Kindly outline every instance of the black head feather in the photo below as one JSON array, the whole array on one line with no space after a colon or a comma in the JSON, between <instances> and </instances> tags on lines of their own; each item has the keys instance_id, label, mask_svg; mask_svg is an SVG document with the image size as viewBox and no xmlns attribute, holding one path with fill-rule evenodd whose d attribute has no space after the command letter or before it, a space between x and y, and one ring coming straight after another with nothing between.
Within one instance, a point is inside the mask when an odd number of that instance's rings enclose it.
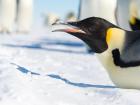
<instances>
[{"instance_id":1,"label":"black head feather","mask_svg":"<svg viewBox=\"0 0 140 105\"><path fill-rule=\"evenodd\" d=\"M79 38L85 42L91 49L97 53L101 53L105 51L108 47L106 40L106 34L108 29L111 28L116 27L118 27L109 22L104 19L96 17L91 17L80 21L74 22L69 22L67 23L68 25L73 26L83 31L84 32L76 31L67 31L63 30L63 31L75 36Z\"/></svg>"}]
</instances>

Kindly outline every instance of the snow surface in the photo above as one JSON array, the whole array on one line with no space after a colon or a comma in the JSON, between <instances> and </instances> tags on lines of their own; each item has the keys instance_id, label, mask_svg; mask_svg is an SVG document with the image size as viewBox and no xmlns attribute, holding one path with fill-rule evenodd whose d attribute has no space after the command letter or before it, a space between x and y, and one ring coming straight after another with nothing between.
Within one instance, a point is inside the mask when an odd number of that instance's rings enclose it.
<instances>
[{"instance_id":1,"label":"snow surface","mask_svg":"<svg viewBox=\"0 0 140 105\"><path fill-rule=\"evenodd\" d=\"M0 38L0 105L140 105L139 96L140 98L140 91L138 90L126 89L122 89L116 88L110 80L106 72L97 59L95 55L87 53L84 44L78 39L72 36L61 33L53 33L47 29L42 28L40 29L34 29L30 35L1 35Z\"/></svg>"}]
</instances>

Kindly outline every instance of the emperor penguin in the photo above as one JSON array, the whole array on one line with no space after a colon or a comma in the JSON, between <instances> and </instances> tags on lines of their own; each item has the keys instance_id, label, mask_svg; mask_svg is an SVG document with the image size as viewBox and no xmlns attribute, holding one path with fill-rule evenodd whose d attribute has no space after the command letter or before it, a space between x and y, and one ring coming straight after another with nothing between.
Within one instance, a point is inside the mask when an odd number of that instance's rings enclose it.
<instances>
[{"instance_id":1,"label":"emperor penguin","mask_svg":"<svg viewBox=\"0 0 140 105\"><path fill-rule=\"evenodd\" d=\"M112 81L116 86L120 88L135 89L140 89L140 81L139 83L140 77L140 31L128 31L121 28L113 24L102 18L96 17L90 17L80 21L70 22L57 22L52 25L61 25L61 29L56 29L52 32L65 32L74 36L80 39L86 43L91 49L93 49L96 54L106 70L107 70L108 74ZM62 26L66 26L63 29Z\"/></svg>"},{"instance_id":2,"label":"emperor penguin","mask_svg":"<svg viewBox=\"0 0 140 105\"><path fill-rule=\"evenodd\" d=\"M1 4L1 0L0 1L0 34L2 31L2 11Z\"/></svg>"},{"instance_id":3,"label":"emperor penguin","mask_svg":"<svg viewBox=\"0 0 140 105\"><path fill-rule=\"evenodd\" d=\"M82 0L80 1L79 12L79 16L78 16L80 20L83 19L94 16L103 18L109 21L114 24L116 24L115 13L115 12L117 5L117 0Z\"/></svg>"},{"instance_id":4,"label":"emperor penguin","mask_svg":"<svg viewBox=\"0 0 140 105\"><path fill-rule=\"evenodd\" d=\"M32 18L33 12L33 0L19 0L18 2L18 6L17 11L18 9L17 14L17 32L22 33L28 33L31 29L32 24L32 20L33 16Z\"/></svg>"},{"instance_id":5,"label":"emperor penguin","mask_svg":"<svg viewBox=\"0 0 140 105\"><path fill-rule=\"evenodd\" d=\"M4 33L11 33L13 31L16 15L16 0L0 0L0 7L1 5L0 9L1 21L1 27L0 31L2 31Z\"/></svg>"},{"instance_id":6,"label":"emperor penguin","mask_svg":"<svg viewBox=\"0 0 140 105\"><path fill-rule=\"evenodd\" d=\"M140 30L140 8L139 4L140 6L140 0L117 0L117 6L115 14L116 18L116 22L118 26L124 29L129 30Z\"/></svg>"},{"instance_id":7,"label":"emperor penguin","mask_svg":"<svg viewBox=\"0 0 140 105\"><path fill-rule=\"evenodd\" d=\"M140 30L140 6L139 6L140 4L140 0L131 0L130 3L129 7L131 8L129 8L130 14L129 19L129 23L132 30Z\"/></svg>"}]
</instances>

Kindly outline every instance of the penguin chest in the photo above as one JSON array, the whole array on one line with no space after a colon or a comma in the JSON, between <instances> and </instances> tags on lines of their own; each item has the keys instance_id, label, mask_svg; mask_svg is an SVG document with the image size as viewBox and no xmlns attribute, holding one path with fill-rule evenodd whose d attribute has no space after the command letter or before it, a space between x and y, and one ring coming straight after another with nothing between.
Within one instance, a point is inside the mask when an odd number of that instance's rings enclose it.
<instances>
[{"instance_id":1,"label":"penguin chest","mask_svg":"<svg viewBox=\"0 0 140 105\"><path fill-rule=\"evenodd\" d=\"M139 83L140 77L140 66L134 67L122 68L118 66L115 65L113 60L112 55L107 54L109 53L106 53L98 55L99 60L100 60L104 67L106 69L108 73L110 78L114 84L118 87L123 88L127 88L140 89L140 81Z\"/></svg>"}]
</instances>

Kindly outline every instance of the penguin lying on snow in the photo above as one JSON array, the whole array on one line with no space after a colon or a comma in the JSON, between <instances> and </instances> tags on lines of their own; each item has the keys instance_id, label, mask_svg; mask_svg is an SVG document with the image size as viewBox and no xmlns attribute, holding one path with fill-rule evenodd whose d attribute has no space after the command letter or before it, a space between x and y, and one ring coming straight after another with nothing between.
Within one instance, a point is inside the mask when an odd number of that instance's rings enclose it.
<instances>
[{"instance_id":1,"label":"penguin lying on snow","mask_svg":"<svg viewBox=\"0 0 140 105\"><path fill-rule=\"evenodd\" d=\"M54 32L58 31L65 32L77 37L85 42L89 47L93 49L106 69L111 79L116 86L122 88L140 89L140 81L139 83L140 77L140 31L128 31L124 30L101 18L95 17L91 17L81 21L73 22L69 22L65 23L59 22L54 23L53 25L61 25L68 26L67 28L61 29L57 29L52 32Z\"/></svg>"}]
</instances>

